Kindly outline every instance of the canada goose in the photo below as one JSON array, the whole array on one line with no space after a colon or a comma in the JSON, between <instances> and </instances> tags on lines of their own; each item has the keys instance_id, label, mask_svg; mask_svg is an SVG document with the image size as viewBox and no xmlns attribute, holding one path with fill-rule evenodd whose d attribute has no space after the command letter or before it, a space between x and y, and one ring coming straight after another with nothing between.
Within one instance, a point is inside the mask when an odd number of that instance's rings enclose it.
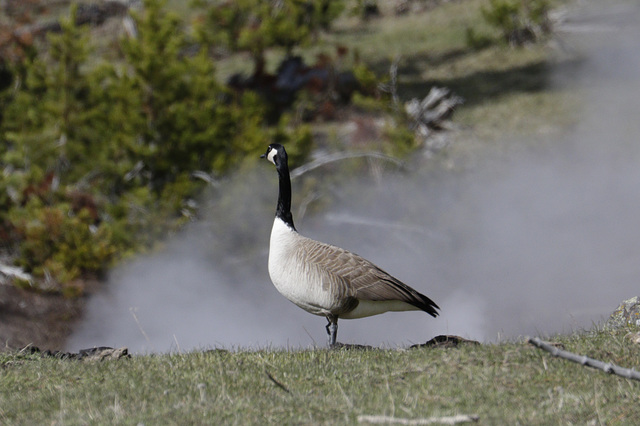
<instances>
[{"instance_id":1,"label":"canada goose","mask_svg":"<svg viewBox=\"0 0 640 426\"><path fill-rule=\"evenodd\" d=\"M260 157L265 158L275 165L279 176L279 192L275 218L271 233L268 264L269 275L276 289L289 300L303 309L315 315L324 316L328 319L327 330L330 346L336 345L338 318L351 319L360 318L392 311L423 310L435 318L438 314L438 307L432 300L403 283L364 258L341 248L310 239L299 234L295 228L291 211L291 185L287 153L282 145L273 143L269 146L265 154Z\"/></svg>"}]
</instances>

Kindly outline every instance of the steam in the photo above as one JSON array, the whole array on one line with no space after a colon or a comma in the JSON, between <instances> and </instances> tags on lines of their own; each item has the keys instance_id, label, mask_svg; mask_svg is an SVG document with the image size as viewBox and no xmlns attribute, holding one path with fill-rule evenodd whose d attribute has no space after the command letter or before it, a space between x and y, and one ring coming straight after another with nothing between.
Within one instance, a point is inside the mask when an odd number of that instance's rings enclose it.
<instances>
[{"instance_id":1,"label":"steam","mask_svg":"<svg viewBox=\"0 0 640 426\"><path fill-rule=\"evenodd\" d=\"M388 169L379 180L366 176L323 186L321 197L330 193L335 202L317 214L294 215L298 229L305 235L349 249L365 257L436 301L443 308L438 320L419 312L391 313L369 318L339 322L338 338L343 342L390 346L422 343L438 334L455 334L483 341L585 329L606 318L621 300L640 294L640 149L639 138L640 53L637 49L639 8L632 5L606 9L614 17L605 19L592 9L571 15L565 27L577 31L582 23L596 23L599 30L590 30L577 38L565 37L585 58L579 70L554 72L555 85L574 84L584 93L580 122L572 133L542 147L498 159L485 158L472 170L457 174L417 171L402 175ZM222 185L205 210L208 216L171 241L163 252L136 260L113 271L104 290L90 299L85 319L68 344L70 350L98 345L127 346L134 352L159 352L217 347L233 348L325 346L325 319L308 314L278 295L267 274L267 250L277 191L277 179L270 163L257 163L246 167ZM294 181L294 205L303 206L301 180Z\"/></svg>"}]
</instances>

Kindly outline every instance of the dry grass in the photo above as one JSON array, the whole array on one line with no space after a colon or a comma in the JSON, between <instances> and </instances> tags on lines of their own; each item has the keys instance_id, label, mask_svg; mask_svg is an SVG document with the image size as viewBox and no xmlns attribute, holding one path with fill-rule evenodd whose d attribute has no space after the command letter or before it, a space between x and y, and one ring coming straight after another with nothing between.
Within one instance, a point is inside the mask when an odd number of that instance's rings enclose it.
<instances>
[{"instance_id":1,"label":"dry grass","mask_svg":"<svg viewBox=\"0 0 640 426\"><path fill-rule=\"evenodd\" d=\"M508 342L499 344L442 349L378 350L308 350L291 352L278 350L206 351L183 354L136 356L130 359L92 363L24 356L14 353L0 355L0 423L5 424L101 424L112 423L135 424L245 424L292 423L296 424L357 423L358 415L388 416L412 420L461 414L479 415L481 424L627 424L640 416L640 383L614 376L556 358L523 342ZM592 332L554 338L568 350L628 367L638 367L640 347L624 337L626 330Z\"/></svg>"}]
</instances>

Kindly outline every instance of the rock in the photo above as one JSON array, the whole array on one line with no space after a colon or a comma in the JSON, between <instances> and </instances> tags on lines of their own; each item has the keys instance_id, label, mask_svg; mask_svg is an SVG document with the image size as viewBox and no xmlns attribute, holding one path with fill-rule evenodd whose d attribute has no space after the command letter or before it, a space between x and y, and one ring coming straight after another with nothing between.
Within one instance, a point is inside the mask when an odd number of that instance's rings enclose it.
<instances>
[{"instance_id":1,"label":"rock","mask_svg":"<svg viewBox=\"0 0 640 426\"><path fill-rule=\"evenodd\" d=\"M44 351L35 346L29 345L19 351L21 354L37 354L43 357L51 357L66 360L98 361L127 358L132 358L126 347L119 348L103 347L105 346L83 349L76 353L46 350Z\"/></svg>"},{"instance_id":2,"label":"rock","mask_svg":"<svg viewBox=\"0 0 640 426\"><path fill-rule=\"evenodd\" d=\"M605 324L606 327L611 328L618 328L628 326L633 326L640 327L640 297L636 296L622 302L618 307L611 315Z\"/></svg>"},{"instance_id":3,"label":"rock","mask_svg":"<svg viewBox=\"0 0 640 426\"><path fill-rule=\"evenodd\" d=\"M449 335L439 335L423 344L415 344L409 347L413 349L418 348L425 348L429 347L438 348L451 348L456 347L462 344L480 345L480 342L473 340L467 339L459 336Z\"/></svg>"},{"instance_id":4,"label":"rock","mask_svg":"<svg viewBox=\"0 0 640 426\"><path fill-rule=\"evenodd\" d=\"M348 344L337 342L336 343L332 345L331 344L329 348L332 350L342 350L340 349L347 350L373 350L374 348L375 347L369 345L353 344Z\"/></svg>"},{"instance_id":5,"label":"rock","mask_svg":"<svg viewBox=\"0 0 640 426\"><path fill-rule=\"evenodd\" d=\"M79 351L80 357L83 361L95 361L112 360L124 358L131 358L126 347L119 348L101 347L86 349Z\"/></svg>"},{"instance_id":6,"label":"rock","mask_svg":"<svg viewBox=\"0 0 640 426\"><path fill-rule=\"evenodd\" d=\"M629 340L633 343L636 344L640 344L640 332L637 332L633 333L629 333L624 337Z\"/></svg>"}]
</instances>

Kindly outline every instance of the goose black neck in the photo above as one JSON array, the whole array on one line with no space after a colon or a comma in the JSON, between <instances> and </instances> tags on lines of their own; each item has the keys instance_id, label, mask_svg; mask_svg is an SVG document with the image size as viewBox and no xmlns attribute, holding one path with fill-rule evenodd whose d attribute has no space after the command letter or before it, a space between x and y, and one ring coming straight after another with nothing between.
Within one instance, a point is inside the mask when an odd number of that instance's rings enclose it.
<instances>
[{"instance_id":1,"label":"goose black neck","mask_svg":"<svg viewBox=\"0 0 640 426\"><path fill-rule=\"evenodd\" d=\"M276 216L285 222L290 227L295 231L295 228L291 211L291 183L289 171L287 162L283 162L277 166L277 169L279 177L279 193L276 211Z\"/></svg>"}]
</instances>

